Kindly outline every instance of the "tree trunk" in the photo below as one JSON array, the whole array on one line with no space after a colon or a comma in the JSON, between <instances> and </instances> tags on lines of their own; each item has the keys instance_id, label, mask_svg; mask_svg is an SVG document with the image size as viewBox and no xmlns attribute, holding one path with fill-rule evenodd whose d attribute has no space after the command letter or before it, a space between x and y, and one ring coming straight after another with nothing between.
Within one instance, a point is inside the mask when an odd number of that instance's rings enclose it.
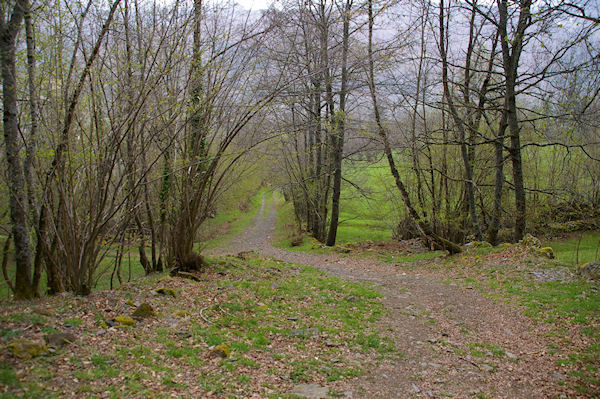
<instances>
[{"instance_id":1,"label":"tree trunk","mask_svg":"<svg viewBox=\"0 0 600 399\"><path fill-rule=\"evenodd\" d=\"M345 110L347 90L348 71L347 66L347 59L349 43L349 33L350 15L352 4L352 0L347 0L343 12L343 27L342 50L341 85L339 96L339 114L334 116L334 124L335 128L334 137L334 170L332 200L332 208L330 224L327 240L327 245L331 246L335 245L336 241L339 218L340 197L341 193L342 165L344 147L345 129Z\"/></svg>"},{"instance_id":2,"label":"tree trunk","mask_svg":"<svg viewBox=\"0 0 600 399\"><path fill-rule=\"evenodd\" d=\"M452 254L463 252L461 247L447 240L432 232L430 227L420 217L412 205L408 193L396 167L386 131L382 123L377 102L374 77L374 65L372 45L373 26L374 22L372 6L372 0L369 0L368 5L369 22L368 57L368 66L369 74L368 78L375 119L377 126L379 135L384 145L384 150L388 161L389 167L408 213L408 216L412 221L423 240L428 243L442 248L447 250Z\"/></svg>"},{"instance_id":3,"label":"tree trunk","mask_svg":"<svg viewBox=\"0 0 600 399\"><path fill-rule=\"evenodd\" d=\"M15 299L29 299L38 295L32 283L31 268L31 253L27 215L24 174L19 153L19 138L16 77L16 38L25 13L28 7L26 1L18 0L15 5L9 21L2 20L0 28L0 58L2 74L3 102L3 120L6 160L8 173L9 202L16 261L16 275L14 287L14 293Z\"/></svg>"}]
</instances>

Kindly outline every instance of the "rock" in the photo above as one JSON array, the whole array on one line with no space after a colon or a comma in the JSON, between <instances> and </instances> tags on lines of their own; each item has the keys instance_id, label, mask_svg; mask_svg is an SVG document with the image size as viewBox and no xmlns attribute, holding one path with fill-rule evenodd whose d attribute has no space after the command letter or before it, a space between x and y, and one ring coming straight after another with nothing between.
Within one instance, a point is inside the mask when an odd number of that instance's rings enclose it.
<instances>
[{"instance_id":1,"label":"rock","mask_svg":"<svg viewBox=\"0 0 600 399\"><path fill-rule=\"evenodd\" d=\"M257 305L259 309L263 310L267 310L269 309L267 305L261 302L260 301Z\"/></svg>"},{"instance_id":2,"label":"rock","mask_svg":"<svg viewBox=\"0 0 600 399\"><path fill-rule=\"evenodd\" d=\"M173 298L177 298L177 294L175 290L171 288L163 287L162 287L154 290L155 293L162 295L168 296L172 296Z\"/></svg>"},{"instance_id":3,"label":"rock","mask_svg":"<svg viewBox=\"0 0 600 399\"><path fill-rule=\"evenodd\" d=\"M357 300L357 298L355 296L351 295L348 296L344 299L349 302L356 302Z\"/></svg>"},{"instance_id":4,"label":"rock","mask_svg":"<svg viewBox=\"0 0 600 399\"><path fill-rule=\"evenodd\" d=\"M225 344L220 344L210 348L209 355L209 356L213 358L216 357L226 358L230 355L230 351L229 347Z\"/></svg>"},{"instance_id":5,"label":"rock","mask_svg":"<svg viewBox=\"0 0 600 399\"><path fill-rule=\"evenodd\" d=\"M485 248L492 247L492 246L489 242L483 241L472 241L466 244L465 243L465 247L479 248Z\"/></svg>"},{"instance_id":6,"label":"rock","mask_svg":"<svg viewBox=\"0 0 600 399\"><path fill-rule=\"evenodd\" d=\"M297 321L300 319L296 316L291 316L286 318L288 319L286 320L293 321Z\"/></svg>"},{"instance_id":7,"label":"rock","mask_svg":"<svg viewBox=\"0 0 600 399\"><path fill-rule=\"evenodd\" d=\"M290 393L298 396L303 398L312 399L322 399L327 398L329 392L329 388L321 386L315 383L309 384L299 384L295 386Z\"/></svg>"},{"instance_id":8,"label":"rock","mask_svg":"<svg viewBox=\"0 0 600 399\"><path fill-rule=\"evenodd\" d=\"M129 327L133 327L136 326L136 322L131 317L127 316L116 316L114 320L115 324L115 328Z\"/></svg>"},{"instance_id":9,"label":"rock","mask_svg":"<svg viewBox=\"0 0 600 399\"><path fill-rule=\"evenodd\" d=\"M33 311L35 313L44 316L53 317L54 315L52 312L46 309L38 308L34 308Z\"/></svg>"},{"instance_id":10,"label":"rock","mask_svg":"<svg viewBox=\"0 0 600 399\"><path fill-rule=\"evenodd\" d=\"M554 259L555 255L554 257L553 249L550 247L544 247L537 250L536 253L540 256L546 257L550 259Z\"/></svg>"},{"instance_id":11,"label":"rock","mask_svg":"<svg viewBox=\"0 0 600 399\"><path fill-rule=\"evenodd\" d=\"M487 372L491 372L494 371L494 367L487 364L483 364L481 365L481 369L482 369Z\"/></svg>"},{"instance_id":12,"label":"rock","mask_svg":"<svg viewBox=\"0 0 600 399\"><path fill-rule=\"evenodd\" d=\"M560 380L562 380L566 378L566 375L556 372L555 372L552 374L553 378Z\"/></svg>"},{"instance_id":13,"label":"rock","mask_svg":"<svg viewBox=\"0 0 600 399\"><path fill-rule=\"evenodd\" d=\"M272 283L270 286L270 289L275 290L280 288L280 285L276 283Z\"/></svg>"},{"instance_id":14,"label":"rock","mask_svg":"<svg viewBox=\"0 0 600 399\"><path fill-rule=\"evenodd\" d=\"M136 307L135 303L130 299L126 301L126 304L131 307Z\"/></svg>"},{"instance_id":15,"label":"rock","mask_svg":"<svg viewBox=\"0 0 600 399\"><path fill-rule=\"evenodd\" d=\"M346 254L351 252L352 251L351 248L350 248L343 246L336 246L335 249L335 251L339 253L343 253Z\"/></svg>"},{"instance_id":16,"label":"rock","mask_svg":"<svg viewBox=\"0 0 600 399\"><path fill-rule=\"evenodd\" d=\"M316 328L304 328L292 330L287 336L298 337L311 338L318 337L319 333L319 329L315 327Z\"/></svg>"},{"instance_id":17,"label":"rock","mask_svg":"<svg viewBox=\"0 0 600 399\"><path fill-rule=\"evenodd\" d=\"M530 234L526 234L524 237L519 243L520 244L527 247L534 248L541 248L541 243L539 239L534 236Z\"/></svg>"},{"instance_id":18,"label":"rock","mask_svg":"<svg viewBox=\"0 0 600 399\"><path fill-rule=\"evenodd\" d=\"M248 260L255 256L257 254L253 251L242 251L237 254L236 257L242 260Z\"/></svg>"},{"instance_id":19,"label":"rock","mask_svg":"<svg viewBox=\"0 0 600 399\"><path fill-rule=\"evenodd\" d=\"M331 347L339 347L340 345L340 344L336 342L331 340L327 340L326 342L326 346Z\"/></svg>"},{"instance_id":20,"label":"rock","mask_svg":"<svg viewBox=\"0 0 600 399\"><path fill-rule=\"evenodd\" d=\"M175 313L176 318L177 317L182 318L190 317L190 313L185 311L179 311Z\"/></svg>"},{"instance_id":21,"label":"rock","mask_svg":"<svg viewBox=\"0 0 600 399\"><path fill-rule=\"evenodd\" d=\"M175 333L179 338L186 339L191 337L192 336L191 333L190 333L186 331L179 331Z\"/></svg>"},{"instance_id":22,"label":"rock","mask_svg":"<svg viewBox=\"0 0 600 399\"><path fill-rule=\"evenodd\" d=\"M510 352L506 352L507 359L508 358L512 360L518 359L516 358L518 357L514 354Z\"/></svg>"},{"instance_id":23,"label":"rock","mask_svg":"<svg viewBox=\"0 0 600 399\"><path fill-rule=\"evenodd\" d=\"M413 390L417 393L420 393L421 391L419 387L413 383L412 386Z\"/></svg>"},{"instance_id":24,"label":"rock","mask_svg":"<svg viewBox=\"0 0 600 399\"><path fill-rule=\"evenodd\" d=\"M136 309L132 314L133 317L140 318L144 318L151 317L155 316L155 313L152 307L152 306L145 302L144 302L136 308Z\"/></svg>"},{"instance_id":25,"label":"rock","mask_svg":"<svg viewBox=\"0 0 600 399\"><path fill-rule=\"evenodd\" d=\"M56 348L60 348L64 346L68 345L76 341L78 339L75 335L68 333L51 333L53 334L48 334L43 337L48 346Z\"/></svg>"},{"instance_id":26,"label":"rock","mask_svg":"<svg viewBox=\"0 0 600 399\"><path fill-rule=\"evenodd\" d=\"M587 279L596 280L600 280L600 262L591 262L583 264L578 270L578 273L583 277Z\"/></svg>"},{"instance_id":27,"label":"rock","mask_svg":"<svg viewBox=\"0 0 600 399\"><path fill-rule=\"evenodd\" d=\"M43 341L37 341L22 339L15 339L9 343L7 347L8 349L15 357L23 359L29 359L40 356L45 355L49 353L48 349L46 345Z\"/></svg>"}]
</instances>

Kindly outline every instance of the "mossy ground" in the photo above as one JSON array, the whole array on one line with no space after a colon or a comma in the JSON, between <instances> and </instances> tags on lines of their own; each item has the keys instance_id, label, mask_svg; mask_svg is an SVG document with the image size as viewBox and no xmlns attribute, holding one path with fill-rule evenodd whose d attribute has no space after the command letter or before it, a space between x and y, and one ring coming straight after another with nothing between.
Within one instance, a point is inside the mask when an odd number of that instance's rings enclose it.
<instances>
[{"instance_id":1,"label":"mossy ground","mask_svg":"<svg viewBox=\"0 0 600 399\"><path fill-rule=\"evenodd\" d=\"M64 397L64 392L72 392L75 397L199 397L212 394L222 397L245 397L255 394L265 397L281 397L297 383L313 381L327 384L334 391L342 392L351 378L362 373L371 363L390 356L399 358L403 356L375 325L386 314L377 291L370 285L352 283L329 277L313 268L284 263L256 256L246 260L230 257L215 260L200 282L154 275L128 284L118 291L98 292L84 298L67 295L43 299L33 303L5 303L2 307L0 336L4 344L16 337L35 337L50 331L68 330L78 336L78 342L44 356L29 360L16 360L5 348L0 351L0 397ZM136 326L120 329L105 329L101 327L106 320L133 312L130 301L150 303L158 316L138 321ZM210 357L210 347L225 343L232 352L225 358ZM176 298L153 294L153 289L160 286L175 289L181 294ZM49 311L45 317L33 312L34 308Z\"/></svg>"}]
</instances>

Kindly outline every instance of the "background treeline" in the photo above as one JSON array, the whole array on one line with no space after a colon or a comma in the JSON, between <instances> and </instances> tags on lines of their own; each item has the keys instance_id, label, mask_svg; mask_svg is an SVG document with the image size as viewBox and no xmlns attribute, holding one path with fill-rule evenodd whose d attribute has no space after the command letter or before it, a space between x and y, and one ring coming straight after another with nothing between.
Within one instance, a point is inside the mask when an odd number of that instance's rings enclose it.
<instances>
[{"instance_id":1,"label":"background treeline","mask_svg":"<svg viewBox=\"0 0 600 399\"><path fill-rule=\"evenodd\" d=\"M18 299L39 296L42 278L50 294L67 290L86 295L106 272L121 280L121 263L131 244L136 246L140 262L148 274L168 267L199 268L203 260L194 254L196 237L229 188L256 190L263 180L260 170L270 170L268 181L277 181L294 208L298 224L324 243L334 245L343 202L339 200L344 186L368 194L360 184L349 179L344 170L382 161L389 167L390 197L398 202L394 223L398 238L419 236L432 245L456 252L467 237L516 240L555 217L556 211L596 218L600 197L600 153L598 129L598 5L594 2L499 1L495 2L403 2L351 0L285 1L262 12L247 12L235 4L218 2L129 0L71 2L13 0L0 3L0 49L2 73L3 117L1 213L6 238L2 257L4 277ZM14 272L6 266L11 244L15 257ZM115 261L105 268L107 256Z\"/></svg>"},{"instance_id":2,"label":"background treeline","mask_svg":"<svg viewBox=\"0 0 600 399\"><path fill-rule=\"evenodd\" d=\"M337 229L340 180L349 192L369 194L369 188L345 176L359 176L358 169L385 163L389 171L388 188L395 187L389 198L397 203L395 235L399 238L421 237L432 246L459 251L451 242L460 243L473 238L492 242L520 240L526 231L545 232L553 222L579 220L567 228L598 228L600 162L598 124L598 4L593 2L496 1L404 2L370 1L306 2L293 3L279 14L282 21L277 30L282 46L296 52L294 68L311 76L283 96L272 119L285 132L280 141L280 156L286 172L283 181L286 197L293 202L298 224L320 241L333 246Z\"/></svg>"}]
</instances>

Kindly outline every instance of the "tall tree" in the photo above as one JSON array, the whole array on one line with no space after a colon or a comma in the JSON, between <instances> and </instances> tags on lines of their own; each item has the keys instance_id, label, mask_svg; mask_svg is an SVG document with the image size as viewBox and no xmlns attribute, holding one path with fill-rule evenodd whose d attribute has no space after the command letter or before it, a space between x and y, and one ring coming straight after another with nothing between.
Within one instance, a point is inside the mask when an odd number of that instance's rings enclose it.
<instances>
[{"instance_id":1,"label":"tall tree","mask_svg":"<svg viewBox=\"0 0 600 399\"><path fill-rule=\"evenodd\" d=\"M29 299L37 296L38 290L33 284L31 272L31 251L27 218L27 203L25 191L25 179L19 149L19 137L17 95L16 58L16 39L21 27L24 16L28 9L28 2L24 0L17 0L11 8L6 2L2 2L0 9L0 59L2 74L3 102L3 120L6 160L8 173L10 210L15 251L16 265L16 275L14 287L14 294L16 299Z\"/></svg>"}]
</instances>

